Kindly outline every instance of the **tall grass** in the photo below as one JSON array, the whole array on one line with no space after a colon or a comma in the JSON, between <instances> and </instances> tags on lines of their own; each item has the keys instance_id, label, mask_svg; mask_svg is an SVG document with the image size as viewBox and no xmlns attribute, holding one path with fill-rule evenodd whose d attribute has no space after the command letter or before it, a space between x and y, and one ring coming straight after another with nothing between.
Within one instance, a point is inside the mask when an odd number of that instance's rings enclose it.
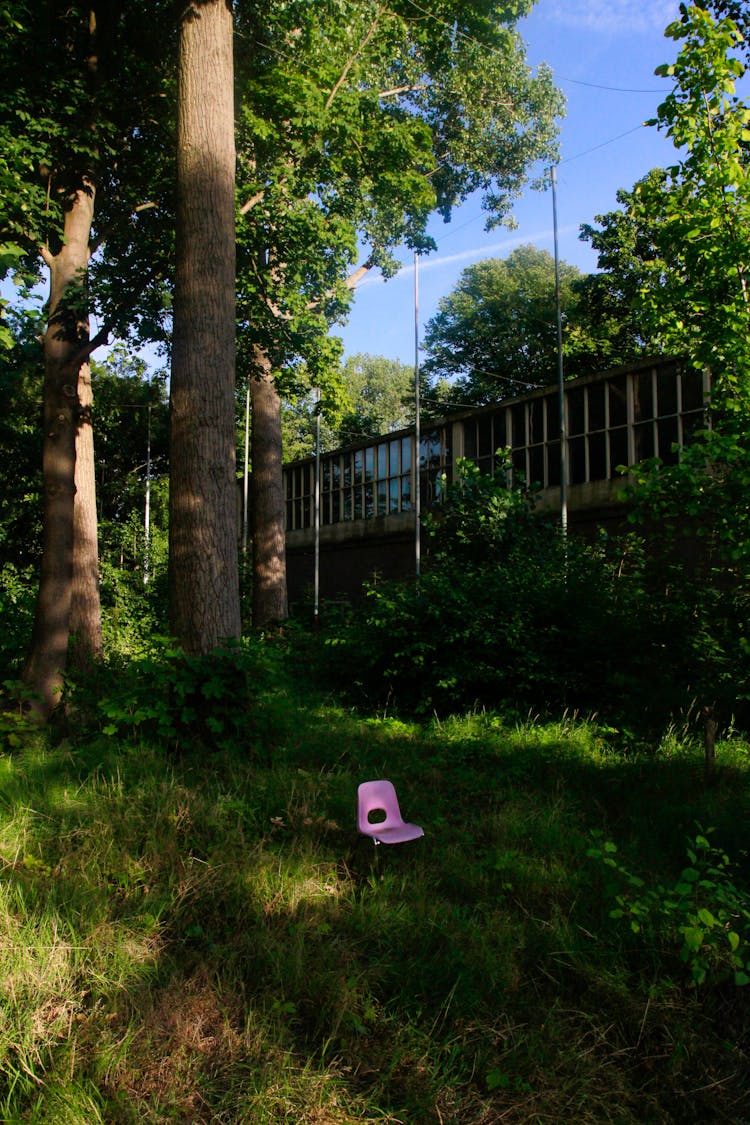
<instances>
[{"instance_id":1,"label":"tall grass","mask_svg":"<svg viewBox=\"0 0 750 1125\"><path fill-rule=\"evenodd\" d=\"M618 872L589 856L593 842L611 841L623 866L650 887L678 878L698 823L737 864L731 878L742 903L750 873L745 849L750 797L750 755L739 738L720 745L717 779L704 785L700 747L673 733L659 746L628 756L610 747L607 733L582 720L508 725L484 713L421 724L361 717L272 678L252 702L248 731L234 746L208 753L205 742L173 754L142 736L113 739L88 728L55 744L36 734L0 759L0 1121L125 1125L138 1122L483 1125L540 1123L747 1122L750 1118L748 992L734 985L727 956L696 986L669 919L656 917L636 933L625 918L609 917L619 895ZM406 815L426 827L423 841L375 850L353 827L356 785L375 775L394 779Z\"/></svg>"}]
</instances>

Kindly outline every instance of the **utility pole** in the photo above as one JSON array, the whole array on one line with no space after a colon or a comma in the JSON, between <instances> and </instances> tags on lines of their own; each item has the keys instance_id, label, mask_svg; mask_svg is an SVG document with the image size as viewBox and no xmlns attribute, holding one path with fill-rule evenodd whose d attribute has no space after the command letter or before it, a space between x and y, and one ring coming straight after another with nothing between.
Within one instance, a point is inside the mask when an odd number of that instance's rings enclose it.
<instances>
[{"instance_id":1,"label":"utility pole","mask_svg":"<svg viewBox=\"0 0 750 1125\"><path fill-rule=\"evenodd\" d=\"M146 472L145 507L144 520L144 551L143 582L144 586L148 583L150 574L150 498L151 476L151 416L152 408L150 402L147 407L147 449Z\"/></svg>"},{"instance_id":2,"label":"utility pole","mask_svg":"<svg viewBox=\"0 0 750 1125\"><path fill-rule=\"evenodd\" d=\"M414 500L415 522L415 575L418 580L421 572L421 494L420 467L421 455L420 407L419 356L419 300L418 277L418 255L415 251L414 256L414 386L415 404L415 460L414 469L415 491Z\"/></svg>"},{"instance_id":3,"label":"utility pole","mask_svg":"<svg viewBox=\"0 0 750 1125\"><path fill-rule=\"evenodd\" d=\"M558 236L557 203L557 174L556 165L550 167L553 207L554 252L557 338L557 363L559 406L560 451L560 519L562 536L567 536L568 520L568 465L567 432L564 387L562 324Z\"/></svg>"},{"instance_id":4,"label":"utility pole","mask_svg":"<svg viewBox=\"0 0 750 1125\"><path fill-rule=\"evenodd\" d=\"M316 411L315 432L315 461L314 484L314 623L317 627L319 620L320 582L320 528L321 486L320 474L321 464L320 438L321 434L321 392L318 388L315 393L315 407Z\"/></svg>"}]
</instances>

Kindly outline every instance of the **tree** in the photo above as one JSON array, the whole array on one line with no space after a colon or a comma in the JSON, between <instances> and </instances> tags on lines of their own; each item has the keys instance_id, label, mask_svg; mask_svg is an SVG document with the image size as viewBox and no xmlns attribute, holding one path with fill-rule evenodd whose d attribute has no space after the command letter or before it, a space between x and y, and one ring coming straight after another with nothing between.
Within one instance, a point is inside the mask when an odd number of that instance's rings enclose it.
<instances>
[{"instance_id":1,"label":"tree","mask_svg":"<svg viewBox=\"0 0 750 1125\"><path fill-rule=\"evenodd\" d=\"M94 420L97 436L95 464L102 559L117 565L123 552L124 530L135 520L141 529L141 543L144 529L147 484L167 484L169 467L168 452L169 414L165 372L150 373L144 360L131 354L120 344L102 362L92 361L92 379L95 396ZM143 549L127 552L129 561L143 571ZM163 520L163 532L167 530L166 511Z\"/></svg>"},{"instance_id":2,"label":"tree","mask_svg":"<svg viewBox=\"0 0 750 1125\"><path fill-rule=\"evenodd\" d=\"M245 355L253 385L274 378L274 411L263 414L274 426L274 473L281 473L280 400L303 370L319 385L338 366L333 344L325 343L329 325L345 316L356 280L373 267L391 274L396 266L391 252L402 241L415 250L432 246L424 228L433 209L448 218L453 207L473 190L483 190L490 223L501 222L535 158L551 157L555 115L562 106L545 69L534 78L525 66L523 46L512 24L526 6L510 15L501 5L483 0L432 0L428 9L405 0L386 8L378 3L345 1L333 8L296 1L273 12L252 29L254 43L242 86L240 184L244 224L240 225L240 352ZM282 505L273 514L279 529L273 540L282 548ZM262 604L256 604L256 625L269 617ZM281 556L272 565L281 582L285 567ZM358 243L364 247L364 261L354 269Z\"/></svg>"},{"instance_id":3,"label":"tree","mask_svg":"<svg viewBox=\"0 0 750 1125\"><path fill-rule=\"evenodd\" d=\"M750 167L746 156L750 132L750 108L736 93L736 83L745 71L740 55L747 50L731 20L714 21L704 7L683 8L681 19L670 25L665 33L680 46L675 62L660 67L657 73L673 80L673 87L659 107L653 123L671 136L676 148L674 165L653 171L628 191L617 194L623 209L598 218L599 227L584 229L606 267L636 308L645 334L658 346L712 377L711 427L695 435L674 466L651 463L635 468L634 518L649 520L647 563L653 573L666 559L674 571L675 539L701 544L689 571L690 594L670 581L670 597L688 607L697 634L691 659L697 668L705 660L712 672L700 685L699 704L722 700L729 714L747 693L741 680L747 649L745 629L750 558L747 494L750 489L750 432L748 406L750 387L750 312L747 285L750 262Z\"/></svg>"},{"instance_id":4,"label":"tree","mask_svg":"<svg viewBox=\"0 0 750 1125\"><path fill-rule=\"evenodd\" d=\"M226 0L198 0L187 7L180 20L178 89L177 202L177 239L171 393L170 561L169 568L171 630L189 654L203 654L240 634L237 496L235 462L234 398L235 362L235 227L234 204L235 166L233 82L233 16Z\"/></svg>"},{"instance_id":5,"label":"tree","mask_svg":"<svg viewBox=\"0 0 750 1125\"><path fill-rule=\"evenodd\" d=\"M414 374L412 366L382 356L360 353L345 358L340 367L341 389L337 399L330 398L320 418L320 445L323 452L373 436L377 436L410 425L414 417ZM282 402L283 451L285 463L314 454L317 423L317 396L313 391Z\"/></svg>"},{"instance_id":6,"label":"tree","mask_svg":"<svg viewBox=\"0 0 750 1125\"><path fill-rule=\"evenodd\" d=\"M481 404L554 382L557 365L557 316L554 260L549 252L524 244L503 259L488 259L465 269L451 294L441 299L437 313L425 327L424 346L427 356L422 369L428 378L453 379L452 399L469 404ZM585 276L576 268L562 261L559 269L561 305L564 322L563 344L566 376L573 377L630 359L638 352L638 342L599 305L602 315L594 319L596 280Z\"/></svg>"},{"instance_id":7,"label":"tree","mask_svg":"<svg viewBox=\"0 0 750 1125\"><path fill-rule=\"evenodd\" d=\"M726 406L744 400L750 383L750 308L747 285L750 268L750 170L745 153L750 135L750 107L736 95L736 82L745 70L737 54L742 44L734 25L729 19L715 23L705 10L696 7L684 10L683 18L667 27L666 35L682 44L676 62L659 68L659 73L674 80L674 88L659 107L653 123L672 137L679 157L667 170L655 170L618 198L625 209L598 218L599 228L585 228L584 233L600 253L600 264L619 276L621 285L638 307L643 329L660 348L683 357L699 370L711 369Z\"/></svg>"},{"instance_id":8,"label":"tree","mask_svg":"<svg viewBox=\"0 0 750 1125\"><path fill-rule=\"evenodd\" d=\"M139 245L136 223L141 176L159 166L159 148L154 145L150 161L142 158L162 124L159 99L161 77L155 44L148 51L149 39L159 39L157 13L152 13L145 36L144 6L134 2L125 9L112 0L79 6L53 1L44 5L28 5L19 0L3 12L0 58L8 89L0 113L4 157L0 171L3 208L0 218L0 269L14 269L30 286L37 282L44 266L49 270L49 296L44 344L45 387L43 468L44 486L44 533L36 623L25 678L39 695L38 713L48 714L59 696L71 627L78 633L74 655L85 661L101 651L92 460L90 389L87 360L97 344L105 340L116 322L106 297L99 303L105 323L93 339L88 332L94 277L102 260L101 245L116 227L127 230L130 244ZM149 291L141 271L139 290Z\"/></svg>"},{"instance_id":9,"label":"tree","mask_svg":"<svg viewBox=\"0 0 750 1125\"><path fill-rule=\"evenodd\" d=\"M340 445L379 435L408 426L414 422L414 367L379 356L367 354L358 354L345 359L342 369L342 375L350 407L344 413L339 427Z\"/></svg>"}]
</instances>

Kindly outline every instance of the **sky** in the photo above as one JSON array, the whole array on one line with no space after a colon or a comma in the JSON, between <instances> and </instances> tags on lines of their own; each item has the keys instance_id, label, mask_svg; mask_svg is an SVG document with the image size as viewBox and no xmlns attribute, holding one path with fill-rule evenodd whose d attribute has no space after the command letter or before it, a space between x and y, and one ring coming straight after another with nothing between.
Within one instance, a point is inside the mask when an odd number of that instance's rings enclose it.
<instances>
[{"instance_id":1,"label":"sky","mask_svg":"<svg viewBox=\"0 0 750 1125\"><path fill-rule=\"evenodd\" d=\"M517 28L526 44L527 60L532 68L547 62L568 106L560 127L560 162L556 176L559 257L588 273L597 269L596 253L578 237L580 226L617 207L617 189L628 189L652 168L674 162L674 147L656 128L643 126L672 87L669 81L653 74L659 64L674 61L679 45L663 36L665 27L678 16L678 0L538 0L531 14ZM530 243L554 253L552 192L527 189L513 210L518 226L512 232L500 227L487 233L479 201L473 198L457 209L449 225L437 217L429 227L438 248L418 264L418 320L420 336L442 297L448 295L465 267L488 257L506 257L517 245ZM334 331L343 339L346 356L364 351L413 364L415 353L414 269L412 253L404 248L399 258L406 264L388 283L371 276L359 285L348 323Z\"/></svg>"}]
</instances>

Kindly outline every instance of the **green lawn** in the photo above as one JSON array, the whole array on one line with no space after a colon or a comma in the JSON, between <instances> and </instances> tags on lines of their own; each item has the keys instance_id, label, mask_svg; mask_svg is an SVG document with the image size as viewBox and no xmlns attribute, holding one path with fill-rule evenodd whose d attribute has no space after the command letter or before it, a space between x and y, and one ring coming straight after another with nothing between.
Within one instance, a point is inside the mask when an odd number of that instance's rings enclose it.
<instances>
[{"instance_id":1,"label":"green lawn","mask_svg":"<svg viewBox=\"0 0 750 1125\"><path fill-rule=\"evenodd\" d=\"M329 700L270 681L249 704L247 729L232 748L211 753L185 739L178 754L139 738L97 733L91 721L56 744L40 735L25 736L0 758L0 1121L82 1125L138 1122L494 1125L750 1122L750 988L733 983L750 953L750 869L746 852L750 801L750 751L739 738L721 743L716 781L704 785L700 745L670 736L659 746L623 757L591 723L507 725L487 714L419 725L353 715ZM395 781L406 817L425 826L423 841L377 850L354 830L357 782L380 775ZM687 850L698 835L711 842L690 861Z\"/></svg>"}]
</instances>

